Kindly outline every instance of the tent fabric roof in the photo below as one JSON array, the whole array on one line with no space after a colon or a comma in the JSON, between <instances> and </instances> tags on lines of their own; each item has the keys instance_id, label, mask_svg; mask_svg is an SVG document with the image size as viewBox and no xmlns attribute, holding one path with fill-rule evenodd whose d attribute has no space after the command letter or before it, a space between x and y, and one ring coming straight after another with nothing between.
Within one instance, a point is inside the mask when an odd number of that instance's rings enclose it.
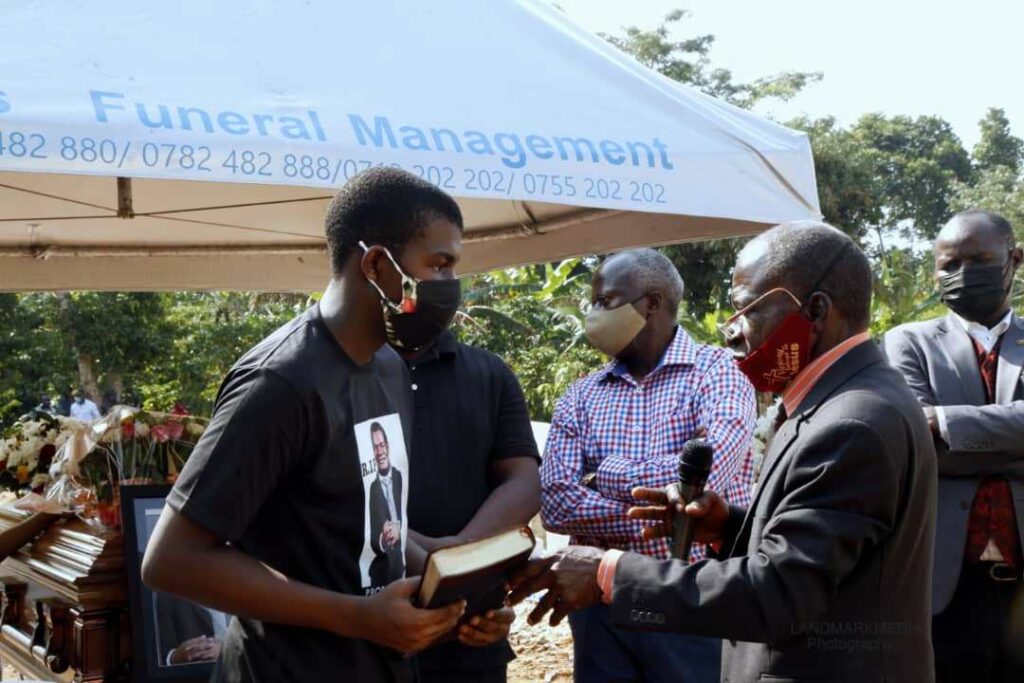
<instances>
[{"instance_id":1,"label":"tent fabric roof","mask_svg":"<svg viewBox=\"0 0 1024 683\"><path fill-rule=\"evenodd\" d=\"M323 212L334 190L360 169L377 164L399 165L443 187L460 201L467 229L462 273L622 248L754 233L777 222L819 216L810 146L806 137L655 74L537 0L456 1L430 4L389 2L353 4L315 0L303 4L184 1L173 5L115 0L89 9L71 0L8 7L0 23L8 25L0 65L0 290L69 289L235 289L308 290L322 287L328 273L323 236Z\"/></svg>"}]
</instances>

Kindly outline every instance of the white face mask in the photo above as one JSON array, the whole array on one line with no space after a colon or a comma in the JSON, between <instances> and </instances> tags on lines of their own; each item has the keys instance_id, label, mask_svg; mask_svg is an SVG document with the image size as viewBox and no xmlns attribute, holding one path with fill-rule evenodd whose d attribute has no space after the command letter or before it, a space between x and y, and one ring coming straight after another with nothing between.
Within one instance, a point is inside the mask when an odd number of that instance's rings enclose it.
<instances>
[{"instance_id":1,"label":"white face mask","mask_svg":"<svg viewBox=\"0 0 1024 683\"><path fill-rule=\"evenodd\" d=\"M627 303L612 309L599 308L590 311L587 315L585 322L585 332L588 339L594 347L609 356L615 356L623 351L636 337L646 324L646 318L636 310L632 303Z\"/></svg>"}]
</instances>

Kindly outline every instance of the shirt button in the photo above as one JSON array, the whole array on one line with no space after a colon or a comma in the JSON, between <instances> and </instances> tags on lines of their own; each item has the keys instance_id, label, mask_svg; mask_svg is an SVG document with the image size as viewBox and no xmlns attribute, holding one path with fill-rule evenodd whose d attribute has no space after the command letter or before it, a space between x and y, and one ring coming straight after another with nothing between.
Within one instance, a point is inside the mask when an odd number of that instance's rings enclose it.
<instances>
[{"instance_id":1,"label":"shirt button","mask_svg":"<svg viewBox=\"0 0 1024 683\"><path fill-rule=\"evenodd\" d=\"M418 385L415 383L414 382L411 386L411 388L413 391L417 391L418 389Z\"/></svg>"}]
</instances>

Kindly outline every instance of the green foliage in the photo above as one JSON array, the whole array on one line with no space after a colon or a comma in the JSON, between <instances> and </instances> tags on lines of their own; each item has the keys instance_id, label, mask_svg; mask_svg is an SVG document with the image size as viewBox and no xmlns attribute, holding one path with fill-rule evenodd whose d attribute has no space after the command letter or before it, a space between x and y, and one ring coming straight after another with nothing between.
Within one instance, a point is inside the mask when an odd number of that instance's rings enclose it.
<instances>
[{"instance_id":1,"label":"green foliage","mask_svg":"<svg viewBox=\"0 0 1024 683\"><path fill-rule=\"evenodd\" d=\"M878 273L874 283L871 316L871 332L874 337L879 338L887 331L902 323L936 317L943 314L945 310L939 301L933 277L934 266L930 255L916 255L908 250L889 250L880 260Z\"/></svg>"},{"instance_id":2,"label":"green foliage","mask_svg":"<svg viewBox=\"0 0 1024 683\"><path fill-rule=\"evenodd\" d=\"M852 140L863 148L865 160L880 184L877 190L884 205L882 227L906 236L932 240L951 213L950 204L957 182L970 182L973 172L968 154L948 123L936 117L919 117L915 119L904 116L886 117L880 114L869 114L862 117L851 129Z\"/></svg>"},{"instance_id":3,"label":"green foliage","mask_svg":"<svg viewBox=\"0 0 1024 683\"><path fill-rule=\"evenodd\" d=\"M1000 168L1006 168L1015 175L1020 171L1021 160L1024 155L1024 141L1010 133L1009 122L1003 109L990 108L980 123L981 138L973 150L972 155L977 168L986 171L990 171Z\"/></svg>"},{"instance_id":4,"label":"green foliage","mask_svg":"<svg viewBox=\"0 0 1024 683\"><path fill-rule=\"evenodd\" d=\"M590 274L595 261L570 259L558 263L497 271L473 278L465 285L464 312L456 325L461 341L488 349L502 357L519 377L533 419L549 420L556 401L572 382L599 367L604 361L603 357L585 341L581 303L590 297Z\"/></svg>"},{"instance_id":5,"label":"green foliage","mask_svg":"<svg viewBox=\"0 0 1024 683\"><path fill-rule=\"evenodd\" d=\"M999 213L1007 218L1014 227L1019 241L1024 241L1024 180L1017 173L1007 166L998 165L980 172L974 184L958 183L951 204L951 210L958 211L974 208L981 208Z\"/></svg>"}]
</instances>

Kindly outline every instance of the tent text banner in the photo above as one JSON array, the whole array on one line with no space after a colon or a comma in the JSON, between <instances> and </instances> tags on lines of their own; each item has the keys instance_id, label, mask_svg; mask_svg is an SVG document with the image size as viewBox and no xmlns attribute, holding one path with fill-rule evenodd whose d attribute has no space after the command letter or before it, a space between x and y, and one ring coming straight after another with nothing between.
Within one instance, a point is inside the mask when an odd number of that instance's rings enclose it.
<instances>
[{"instance_id":1,"label":"tent text banner","mask_svg":"<svg viewBox=\"0 0 1024 683\"><path fill-rule=\"evenodd\" d=\"M463 273L637 246L755 233L775 223L819 216L813 161L807 136L722 103L646 69L541 0L343 3L315 0L302 3L203 2L149 3L114 0L89 8L74 0L11 4L0 19L0 273L0 289L317 289L327 275L323 230L323 213L334 191L364 169L384 165L405 169L456 196L466 219Z\"/></svg>"}]
</instances>

